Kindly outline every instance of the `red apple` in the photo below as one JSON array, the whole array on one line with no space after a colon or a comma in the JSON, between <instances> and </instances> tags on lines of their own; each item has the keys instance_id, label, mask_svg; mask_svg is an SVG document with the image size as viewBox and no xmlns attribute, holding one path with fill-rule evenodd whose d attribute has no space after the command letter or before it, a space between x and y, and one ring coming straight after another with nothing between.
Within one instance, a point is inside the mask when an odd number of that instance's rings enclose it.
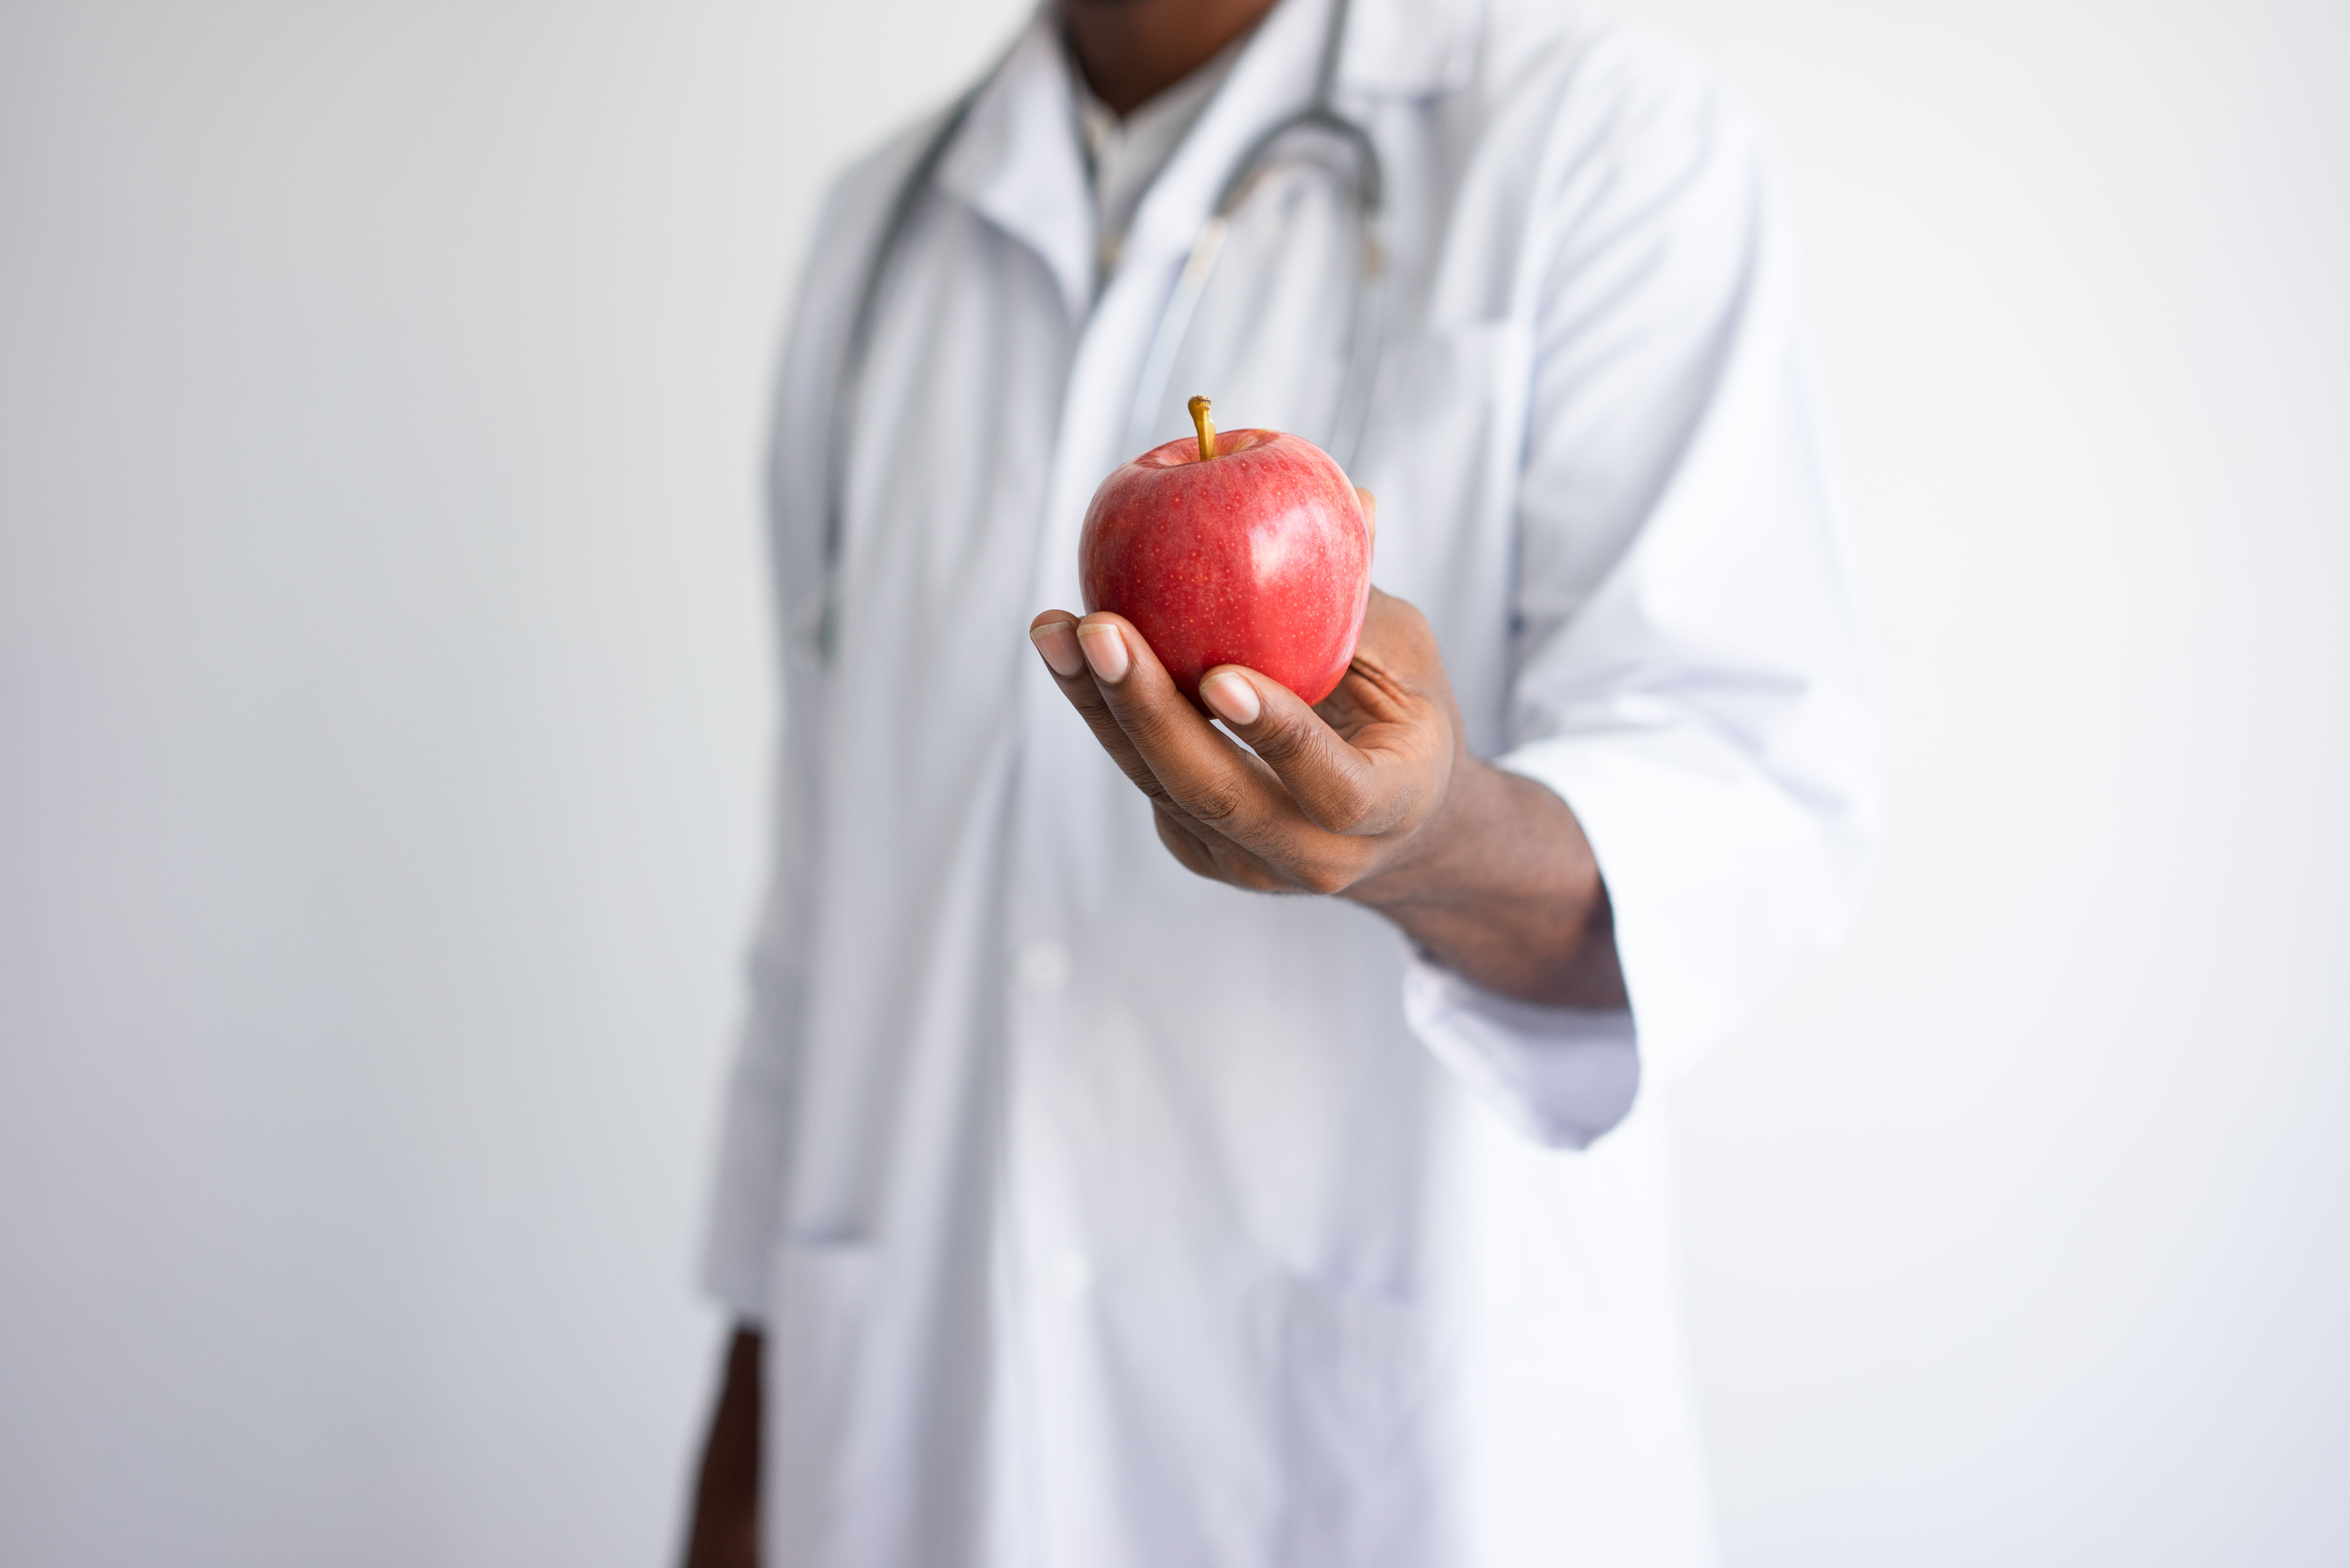
<instances>
[{"instance_id":1,"label":"red apple","mask_svg":"<svg viewBox=\"0 0 2350 1568\"><path fill-rule=\"evenodd\" d=\"M1312 704L1334 691L1353 656L1367 610L1372 540L1359 498L1336 461L1296 435L1257 429L1215 431L1205 398L1191 400L1199 437L1168 442L1116 469L1101 484L1088 506L1079 542L1080 587L1087 611L1111 610L1130 620L1195 705L1201 674L1221 663L1241 664L1279 681Z\"/></svg>"}]
</instances>

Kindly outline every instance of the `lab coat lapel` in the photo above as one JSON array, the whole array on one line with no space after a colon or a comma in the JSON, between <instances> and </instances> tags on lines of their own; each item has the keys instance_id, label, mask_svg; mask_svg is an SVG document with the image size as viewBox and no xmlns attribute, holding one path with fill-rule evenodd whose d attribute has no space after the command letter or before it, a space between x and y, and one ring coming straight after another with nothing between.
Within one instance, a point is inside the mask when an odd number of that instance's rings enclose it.
<instances>
[{"instance_id":1,"label":"lab coat lapel","mask_svg":"<svg viewBox=\"0 0 2350 1568\"><path fill-rule=\"evenodd\" d=\"M1353 0L1339 76L1341 108L1350 99L1420 98L1459 88L1470 79L1482 36L1487 0Z\"/></svg>"},{"instance_id":2,"label":"lab coat lapel","mask_svg":"<svg viewBox=\"0 0 2350 1568\"><path fill-rule=\"evenodd\" d=\"M1251 37L1229 76L1138 209L1117 274L1096 290L1091 197L1076 146L1066 64L1049 22L1041 18L989 92L998 99L1018 90L1037 100L1024 110L981 101L990 119L955 172L1008 230L1029 234L1066 280L1085 276L1089 297L1055 440L1055 469L1034 585L1036 604L1076 602L1075 551L1086 503L1105 472L1135 454L1129 420L1141 366L1180 271L1226 182L1250 147L1274 125L1311 103L1333 0L1281 0ZM1485 0L1354 0L1341 67L1341 108L1351 112L1363 100L1425 96L1464 81L1473 61ZM1023 156L1036 166L1014 174L1006 165L1014 126L1025 130ZM1071 203L1064 224L1044 197L1049 187Z\"/></svg>"},{"instance_id":3,"label":"lab coat lapel","mask_svg":"<svg viewBox=\"0 0 2350 1568\"><path fill-rule=\"evenodd\" d=\"M1249 148L1272 127L1311 103L1334 0L1284 0L1265 18L1226 82L1142 203L1126 244L1128 264L1138 268L1187 255L1226 182ZM1425 96L1461 86L1473 67L1482 0L1352 0L1338 77L1342 111L1354 100Z\"/></svg>"},{"instance_id":4,"label":"lab coat lapel","mask_svg":"<svg viewBox=\"0 0 2350 1568\"><path fill-rule=\"evenodd\" d=\"M1096 283L1093 202L1075 130L1076 114L1066 61L1048 10L1040 13L978 97L937 174L939 186L1035 253L1052 273L1072 321L1084 321L1090 308Z\"/></svg>"},{"instance_id":5,"label":"lab coat lapel","mask_svg":"<svg viewBox=\"0 0 2350 1568\"><path fill-rule=\"evenodd\" d=\"M982 92L939 169L939 185L1034 251L1053 273L1073 322L1088 317L1097 286L1094 206L1078 142L1068 68L1050 13L1041 10ZM1144 200L1124 246L1129 267L1187 254L1224 182L1248 147L1269 128L1310 102L1333 0L1284 0L1264 19L1225 84ZM1450 89L1468 79L1479 37L1482 0L1352 0L1340 76L1341 98L1416 97Z\"/></svg>"},{"instance_id":6,"label":"lab coat lapel","mask_svg":"<svg viewBox=\"0 0 2350 1568\"><path fill-rule=\"evenodd\" d=\"M1274 125L1310 102L1332 0L1283 0L1262 22L1224 83L1138 208L1125 247L1124 268L1139 275L1185 255L1198 237L1224 183L1249 146Z\"/></svg>"}]
</instances>

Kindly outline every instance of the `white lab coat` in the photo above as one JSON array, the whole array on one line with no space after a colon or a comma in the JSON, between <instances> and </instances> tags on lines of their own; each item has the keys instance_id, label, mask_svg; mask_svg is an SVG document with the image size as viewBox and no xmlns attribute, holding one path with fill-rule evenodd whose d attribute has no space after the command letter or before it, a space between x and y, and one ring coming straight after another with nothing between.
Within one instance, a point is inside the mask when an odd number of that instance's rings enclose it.
<instances>
[{"instance_id":1,"label":"white lab coat","mask_svg":"<svg viewBox=\"0 0 2350 1568\"><path fill-rule=\"evenodd\" d=\"M1852 579L1817 433L1786 216L1754 128L1669 51L1575 15L1501 0L1356 0L1337 100L1377 138L1387 172L1390 327L1357 478L1380 496L1377 581L1430 617L1478 751L1558 791L1589 832L1612 896L1631 1012L1585 1014L1509 1004L1421 962L1381 919L1341 900L1258 897L1191 877L1157 843L1148 809L1050 683L1024 631L1036 608L1076 606L1076 535L1090 492L1128 451L1138 368L1190 245L1239 150L1311 94L1327 0L1282 0L1137 212L1115 273L1101 277L1065 63L1040 21L974 105L895 260L854 423L837 656L824 663L806 633L822 592L825 468L843 338L884 213L931 128L914 130L843 178L821 218L779 385L773 514L786 691L773 881L727 1125L705 1277L717 1296L767 1330L765 1534L775 1568L1467 1568L1707 1562L1708 1515L1680 1352L1654 1089L1739 1022L1847 918L1867 854L1872 743ZM1335 181L1275 180L1239 223L1152 435L1180 434L1185 394L1210 393L1222 423L1321 431L1336 398L1354 266L1352 208Z\"/></svg>"}]
</instances>

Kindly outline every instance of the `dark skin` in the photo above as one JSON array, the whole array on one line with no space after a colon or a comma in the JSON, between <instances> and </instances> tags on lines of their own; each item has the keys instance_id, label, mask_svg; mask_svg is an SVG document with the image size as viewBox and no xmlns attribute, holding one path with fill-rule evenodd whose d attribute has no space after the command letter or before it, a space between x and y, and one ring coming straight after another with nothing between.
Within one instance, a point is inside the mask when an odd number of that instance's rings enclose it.
<instances>
[{"instance_id":1,"label":"dark skin","mask_svg":"<svg viewBox=\"0 0 2350 1568\"><path fill-rule=\"evenodd\" d=\"M1107 107L1122 117L1200 67L1248 30L1272 7L1273 0L1060 0L1056 11L1066 41L1090 89Z\"/></svg>"},{"instance_id":2,"label":"dark skin","mask_svg":"<svg viewBox=\"0 0 2350 1568\"><path fill-rule=\"evenodd\" d=\"M1031 637L1058 686L1108 754L1151 804L1160 841L1191 871L1250 890L1347 898L1379 911L1437 961L1487 989L1534 1003L1616 1009L1627 1002L1605 889L1589 843L1569 806L1552 791L1472 755L1431 628L1412 605L1373 589L1362 639L1340 687L1312 708L1267 676L1223 665L1203 678L1202 697L1254 753L1235 745L1183 697L1140 635L1119 615L1045 610L1031 622ZM1273 0L1059 0L1058 21L1087 84L1106 105L1124 115L1196 69L1258 22ZM735 1329L698 1476L685 1568L756 1568L761 1336L748 1325Z\"/></svg>"},{"instance_id":3,"label":"dark skin","mask_svg":"<svg viewBox=\"0 0 2350 1568\"><path fill-rule=\"evenodd\" d=\"M757 1502L760 1459L761 1334L749 1327L737 1327L728 1345L719 1394L698 1469L693 1511L684 1557L688 1568L754 1568L759 1559Z\"/></svg>"},{"instance_id":4,"label":"dark skin","mask_svg":"<svg viewBox=\"0 0 2350 1568\"><path fill-rule=\"evenodd\" d=\"M1246 748L1222 735L1183 695L1131 623L1117 614L1045 610L1032 621L1031 637L1061 689L1106 751L1153 805L1160 842L1194 873L1253 891L1344 897L1378 910L1440 963L1487 989L1530 1002L1592 1008L1621 1007L1626 1001L1604 887L1589 844L1566 803L1540 784L1494 768L1471 753L1434 637L1422 615L1407 602L1373 589L1363 634L1349 669L1328 698L1311 707L1277 681L1239 665L1218 666L1201 676L1201 697ZM1376 520L1376 500L1362 492L1367 517Z\"/></svg>"}]
</instances>

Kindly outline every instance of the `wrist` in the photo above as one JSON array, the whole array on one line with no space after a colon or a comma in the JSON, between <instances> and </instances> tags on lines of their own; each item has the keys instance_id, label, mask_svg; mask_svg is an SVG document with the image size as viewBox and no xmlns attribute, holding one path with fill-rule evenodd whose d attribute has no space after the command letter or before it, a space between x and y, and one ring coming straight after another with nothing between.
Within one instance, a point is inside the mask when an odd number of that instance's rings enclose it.
<instances>
[{"instance_id":1,"label":"wrist","mask_svg":"<svg viewBox=\"0 0 2350 1568\"><path fill-rule=\"evenodd\" d=\"M1536 1004L1605 1009L1626 1005L1605 886L1579 822L1562 798L1537 782L1468 758L1457 771L1444 805L1394 867L1348 890L1347 895L1389 919L1430 960L1497 993Z\"/></svg>"},{"instance_id":2,"label":"wrist","mask_svg":"<svg viewBox=\"0 0 2350 1568\"><path fill-rule=\"evenodd\" d=\"M1344 896L1396 919L1412 909L1441 909L1477 899L1488 877L1480 869L1493 859L1492 839L1508 815L1507 779L1500 771L1464 751L1453 763L1442 803L1390 861L1347 890Z\"/></svg>"}]
</instances>

